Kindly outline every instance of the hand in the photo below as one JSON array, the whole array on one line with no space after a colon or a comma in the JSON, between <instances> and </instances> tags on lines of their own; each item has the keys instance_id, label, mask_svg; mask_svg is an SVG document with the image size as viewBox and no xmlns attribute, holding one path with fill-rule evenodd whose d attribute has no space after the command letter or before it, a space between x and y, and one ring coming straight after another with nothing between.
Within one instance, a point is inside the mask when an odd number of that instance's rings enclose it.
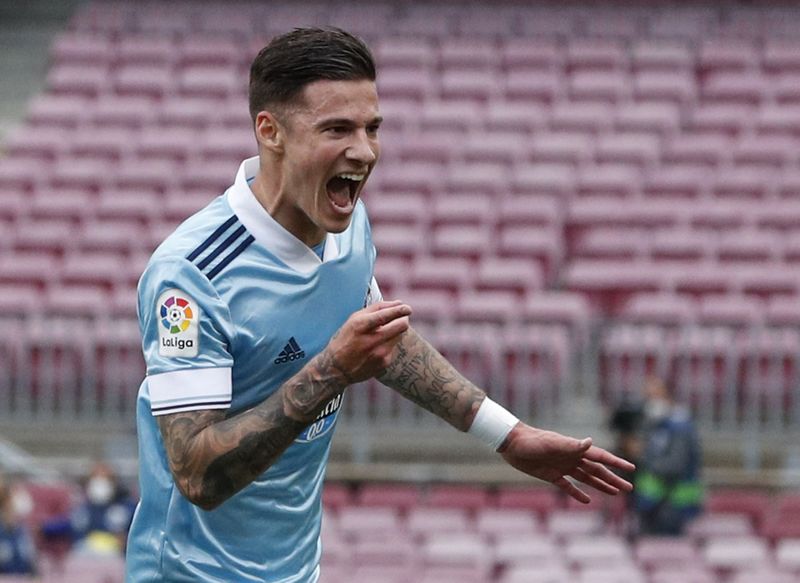
<instances>
[{"instance_id":1,"label":"hand","mask_svg":"<svg viewBox=\"0 0 800 583\"><path fill-rule=\"evenodd\" d=\"M403 333L409 328L409 317L412 308L399 301L383 301L371 305L351 315L329 342L325 350L332 363L345 377L349 385L382 374L391 362L394 354L394 349Z\"/></svg>"},{"instance_id":2,"label":"hand","mask_svg":"<svg viewBox=\"0 0 800 583\"><path fill-rule=\"evenodd\" d=\"M569 480L567 476L609 495L616 495L622 490L630 492L633 488L632 484L612 472L607 466L631 472L635 469L633 464L601 448L593 446L591 438L579 440L550 431L540 430L519 422L509 434L503 446L498 450L507 463L524 473L554 484L579 502L590 503L591 497Z\"/></svg>"}]
</instances>

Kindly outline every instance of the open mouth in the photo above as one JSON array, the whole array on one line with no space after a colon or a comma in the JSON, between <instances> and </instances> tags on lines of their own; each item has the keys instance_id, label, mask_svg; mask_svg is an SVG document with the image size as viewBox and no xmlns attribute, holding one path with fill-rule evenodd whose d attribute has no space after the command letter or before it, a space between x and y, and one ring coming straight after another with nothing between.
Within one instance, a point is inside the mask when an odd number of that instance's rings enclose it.
<instances>
[{"instance_id":1,"label":"open mouth","mask_svg":"<svg viewBox=\"0 0 800 583\"><path fill-rule=\"evenodd\" d=\"M351 212L353 208L360 186L367 174L342 173L335 176L328 181L326 186L328 197L335 208L342 212Z\"/></svg>"}]
</instances>

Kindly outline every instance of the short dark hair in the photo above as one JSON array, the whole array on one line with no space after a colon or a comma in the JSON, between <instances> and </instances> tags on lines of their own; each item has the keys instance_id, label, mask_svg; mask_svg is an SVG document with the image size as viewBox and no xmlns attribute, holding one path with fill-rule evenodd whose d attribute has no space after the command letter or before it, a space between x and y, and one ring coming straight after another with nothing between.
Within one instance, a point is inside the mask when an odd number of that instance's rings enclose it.
<instances>
[{"instance_id":1,"label":"short dark hair","mask_svg":"<svg viewBox=\"0 0 800 583\"><path fill-rule=\"evenodd\" d=\"M370 50L362 40L339 28L295 28L291 32L275 37L260 51L251 64L249 86L249 108L253 121L264 106L287 105L297 98L307 84L320 80L366 80L375 81L376 71L374 60Z\"/></svg>"}]
</instances>

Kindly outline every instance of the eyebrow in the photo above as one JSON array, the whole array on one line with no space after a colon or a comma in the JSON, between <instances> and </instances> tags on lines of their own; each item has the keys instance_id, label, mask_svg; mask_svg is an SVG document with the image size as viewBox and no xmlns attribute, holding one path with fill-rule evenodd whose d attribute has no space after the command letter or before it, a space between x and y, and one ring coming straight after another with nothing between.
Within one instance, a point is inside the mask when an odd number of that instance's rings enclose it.
<instances>
[{"instance_id":1,"label":"eyebrow","mask_svg":"<svg viewBox=\"0 0 800 583\"><path fill-rule=\"evenodd\" d=\"M341 125L351 127L357 125L352 119L346 118L327 118L329 119L324 119L314 125L315 128L320 128L328 126L332 126ZM371 125L380 124L384 121L382 116L376 116L365 125Z\"/></svg>"}]
</instances>

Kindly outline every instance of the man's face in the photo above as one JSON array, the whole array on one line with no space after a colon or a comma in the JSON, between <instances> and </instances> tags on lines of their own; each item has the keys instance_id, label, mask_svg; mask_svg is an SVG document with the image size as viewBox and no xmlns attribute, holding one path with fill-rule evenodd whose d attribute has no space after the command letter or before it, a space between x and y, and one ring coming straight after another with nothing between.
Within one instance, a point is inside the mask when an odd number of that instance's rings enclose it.
<instances>
[{"instance_id":1,"label":"man's face","mask_svg":"<svg viewBox=\"0 0 800 583\"><path fill-rule=\"evenodd\" d=\"M333 81L323 80L312 83L305 87L300 105L289 110L284 120L285 140L281 161L282 187L286 199L274 216L287 229L307 244L318 244L327 232L337 233L344 231L349 225L356 202L379 156L378 128L381 121L378 111L378 99L375 83L371 81Z\"/></svg>"}]
</instances>

